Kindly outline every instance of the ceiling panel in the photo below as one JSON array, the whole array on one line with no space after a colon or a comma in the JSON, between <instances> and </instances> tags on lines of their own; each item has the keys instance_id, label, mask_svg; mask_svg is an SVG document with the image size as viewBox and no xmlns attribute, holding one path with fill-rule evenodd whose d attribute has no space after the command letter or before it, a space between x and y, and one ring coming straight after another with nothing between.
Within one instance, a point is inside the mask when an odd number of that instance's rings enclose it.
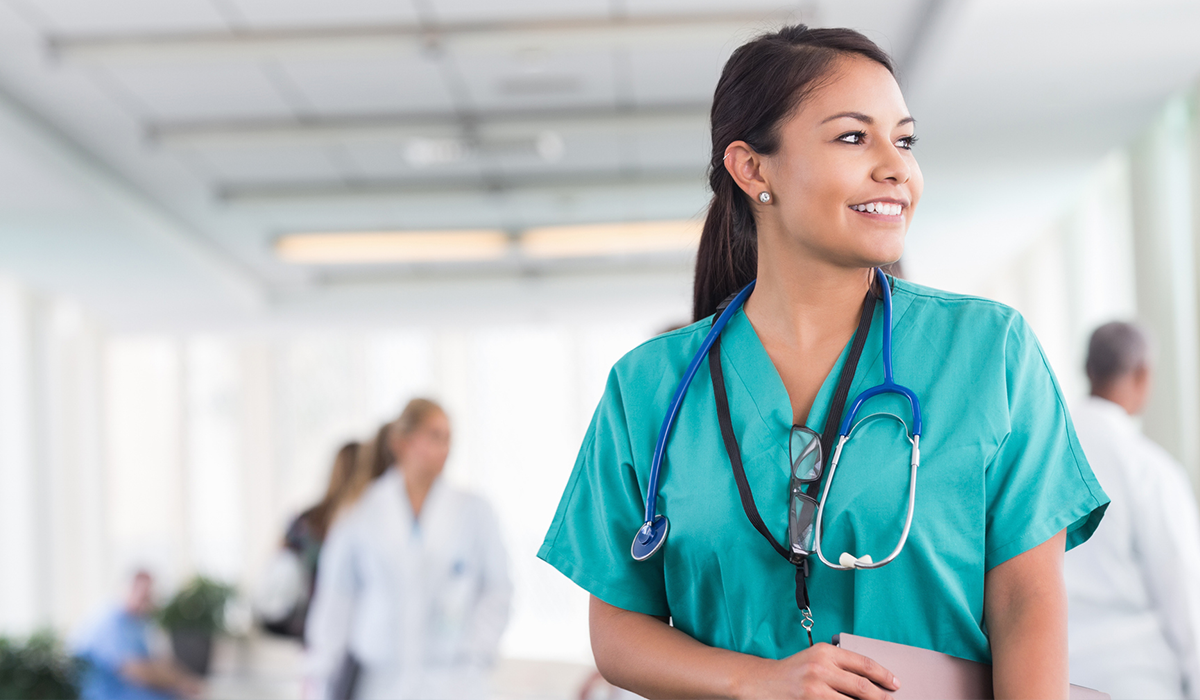
<instances>
[{"instance_id":1,"label":"ceiling panel","mask_svg":"<svg viewBox=\"0 0 1200 700\"><path fill-rule=\"evenodd\" d=\"M330 56L321 58L293 59L281 62L282 68L316 113L325 115L414 113L419 112L450 112L452 104L436 62L420 55L397 54L372 58Z\"/></svg>"},{"instance_id":2,"label":"ceiling panel","mask_svg":"<svg viewBox=\"0 0 1200 700\"><path fill-rule=\"evenodd\" d=\"M259 28L278 27L338 26L373 24L414 24L417 19L413 3L403 0L309 0L228 0L248 26Z\"/></svg>"},{"instance_id":3,"label":"ceiling panel","mask_svg":"<svg viewBox=\"0 0 1200 700\"><path fill-rule=\"evenodd\" d=\"M519 192L509 197L509 206L523 224L529 226L603 222L684 219L700 215L707 204L708 197L702 177L698 176L694 183L649 188L635 181L622 185L580 188L573 191L561 191L549 196L535 192Z\"/></svg>"},{"instance_id":4,"label":"ceiling panel","mask_svg":"<svg viewBox=\"0 0 1200 700\"><path fill-rule=\"evenodd\" d=\"M19 31L24 24L18 17L3 14L9 6L0 4L0 86L39 118L43 126L71 142L73 148L90 152L98 164L113 176L135 183L165 203L204 194L204 182L188 165L172 155L155 149L147 142L142 126L123 102L114 99L105 82L94 79L91 71L74 66L46 61L43 45L38 35L29 36Z\"/></svg>"},{"instance_id":5,"label":"ceiling panel","mask_svg":"<svg viewBox=\"0 0 1200 700\"><path fill-rule=\"evenodd\" d=\"M156 119L185 121L255 117L288 117L294 113L259 64L252 62L230 60L204 63L122 64L108 68L110 76Z\"/></svg>"},{"instance_id":6,"label":"ceiling panel","mask_svg":"<svg viewBox=\"0 0 1200 700\"><path fill-rule=\"evenodd\" d=\"M724 13L728 14L758 12L769 13L773 15L784 15L814 3L794 0L741 0L733 4L727 0L624 0L623 4L627 13L633 16L647 16L671 14Z\"/></svg>"},{"instance_id":7,"label":"ceiling panel","mask_svg":"<svg viewBox=\"0 0 1200 700\"><path fill-rule=\"evenodd\" d=\"M78 208L93 204L81 190L63 178L38 157L43 154L24 152L8 139L0 139L0 210L10 214L17 213L19 219L22 214L38 211L50 211L61 212L68 208ZM11 219L7 226L0 225L0 235L13 232Z\"/></svg>"},{"instance_id":8,"label":"ceiling panel","mask_svg":"<svg viewBox=\"0 0 1200 700\"><path fill-rule=\"evenodd\" d=\"M638 165L642 171L667 170L679 170L687 168L695 168L697 172L703 174L707 168L711 146L711 137L708 129L692 127L639 133L632 138Z\"/></svg>"},{"instance_id":9,"label":"ceiling panel","mask_svg":"<svg viewBox=\"0 0 1200 700\"><path fill-rule=\"evenodd\" d=\"M430 0L436 18L443 22L463 22L470 21L546 19L566 17L594 16L605 17L610 13L610 0L572 0L568 3L561 0L506 0L500 3L493 0Z\"/></svg>"},{"instance_id":10,"label":"ceiling panel","mask_svg":"<svg viewBox=\"0 0 1200 700\"><path fill-rule=\"evenodd\" d=\"M491 55L471 54L454 54L454 63L469 89L472 107L482 110L496 109L547 108L588 105L612 105L616 99L613 52L601 50L581 52L549 51L537 49L522 50Z\"/></svg>"},{"instance_id":11,"label":"ceiling panel","mask_svg":"<svg viewBox=\"0 0 1200 700\"><path fill-rule=\"evenodd\" d=\"M253 149L237 148L212 148L195 155L201 162L205 163L222 183L256 183L303 182L315 180L340 180L342 176L326 149L284 145L272 146L264 145Z\"/></svg>"},{"instance_id":12,"label":"ceiling panel","mask_svg":"<svg viewBox=\"0 0 1200 700\"><path fill-rule=\"evenodd\" d=\"M902 60L901 54L910 46L921 17L921 11L929 0L840 0L822 4L817 12L809 13L817 25L828 27L851 27L865 34L891 55L894 60Z\"/></svg>"},{"instance_id":13,"label":"ceiling panel","mask_svg":"<svg viewBox=\"0 0 1200 700\"><path fill-rule=\"evenodd\" d=\"M418 167L411 164L412 154L410 150L413 146L408 142L349 142L342 147L348 158L354 165L356 175L363 178L387 180L391 179L431 177L435 178L458 177L477 179L481 171L479 159L468 156L452 162Z\"/></svg>"},{"instance_id":14,"label":"ceiling panel","mask_svg":"<svg viewBox=\"0 0 1200 700\"><path fill-rule=\"evenodd\" d=\"M524 148L514 148L496 155L495 160L507 174L525 174L593 171L601 174L607 172L616 175L622 167L633 167L635 158L634 145L630 140L611 133L594 132L590 134L572 134L562 137L561 155L557 158L548 160L537 153L532 144Z\"/></svg>"},{"instance_id":15,"label":"ceiling panel","mask_svg":"<svg viewBox=\"0 0 1200 700\"><path fill-rule=\"evenodd\" d=\"M127 34L168 31L176 32L223 29L228 26L225 19L210 0L7 0L12 4L22 6L28 16L41 18L48 26L44 28L56 34L89 34L112 33Z\"/></svg>"},{"instance_id":16,"label":"ceiling panel","mask_svg":"<svg viewBox=\"0 0 1200 700\"><path fill-rule=\"evenodd\" d=\"M974 4L941 52L955 57L953 61L939 61L928 69L921 114L923 132L934 138L929 144L939 155L957 149L959 158L998 157L1019 161L1033 155L1042 157L1097 158L1129 141L1171 93L1200 75L1200 42L1194 40L1200 27L1200 6L1193 3L1159 1L1135 4L1108 2L1103 11L1080 13L1074 3L1026 3L1023 13L1013 13L1010 3L982 2ZM1024 37L1021 51L1013 51L1009 38L1017 32ZM1154 32L1130 30L1138 25L1155 27ZM1073 31L1061 31L1069 23Z\"/></svg>"},{"instance_id":17,"label":"ceiling panel","mask_svg":"<svg viewBox=\"0 0 1200 700\"><path fill-rule=\"evenodd\" d=\"M149 202L187 221L197 238L217 241L230 257L280 286L292 279L267 254L271 237L288 228L523 226L557 223L686 217L703 212L709 135L703 117L724 60L735 47L788 16L820 25L857 27L899 56L921 35L932 64L916 77L923 142L918 152L931 186L925 217L942 210L948 231L987 207L1005 183L1027 169L1047 199L1062 197L1091 161L1137 132L1168 94L1200 73L1200 3L1176 0L978 0L929 4L930 0L197 0L0 0L0 86L66 134L67 150L87 152L100 171L141 184ZM145 125L157 121L250 121L262 118L292 129L246 129L221 137L155 144L145 138ZM28 183L0 167L0 218L26 203L71 206L49 174L32 172ZM423 48L419 37L370 31L414 23L422 6L440 22L478 25L468 31L443 33L440 46ZM451 142L464 134L483 139L484 154L465 152L439 164L413 165L413 141ZM255 200L213 200L213 190L221 184L328 185L312 197L302 187ZM356 129L357 117L403 114L445 114L444 127ZM130 43L83 42L47 61L45 39L97 33L159 39ZM944 31L916 34L914 21L924 6L943 8ZM648 17L675 14L687 21L669 25L609 22L613 16ZM519 111L527 115L481 120L477 131L462 128L471 111ZM561 155L539 156L535 139L551 131L562 139ZM278 33L230 39L228 30L303 28L282 42ZM506 26L572 18L568 32ZM345 187L358 181L413 182L424 188ZM210 39L179 47L171 34L210 31ZM588 112L588 120L540 114L561 109ZM322 116L352 128L321 122L305 133L303 119ZM0 149L21 173L21 148ZM953 184L963 172L976 174L969 188ZM727 16L723 22L695 21L707 13ZM1021 164L996 175L995 163Z\"/></svg>"},{"instance_id":18,"label":"ceiling panel","mask_svg":"<svg viewBox=\"0 0 1200 700\"><path fill-rule=\"evenodd\" d=\"M721 70L733 47L710 47L695 48L651 49L639 48L628 52L634 95L639 105L679 103L710 104Z\"/></svg>"}]
</instances>

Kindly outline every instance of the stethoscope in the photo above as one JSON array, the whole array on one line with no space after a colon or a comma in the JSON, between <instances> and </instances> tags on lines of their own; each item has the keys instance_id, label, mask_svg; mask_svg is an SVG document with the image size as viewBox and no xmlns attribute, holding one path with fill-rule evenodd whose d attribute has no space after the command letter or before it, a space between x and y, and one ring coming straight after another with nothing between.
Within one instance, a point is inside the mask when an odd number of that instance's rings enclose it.
<instances>
[{"instance_id":1,"label":"stethoscope","mask_svg":"<svg viewBox=\"0 0 1200 700\"><path fill-rule=\"evenodd\" d=\"M913 391L895 382L892 361L892 302L890 285L884 273L876 267L875 272L881 289L884 309L882 352L885 378L881 384L863 391L855 400L840 426L839 437L826 482L819 501L815 522L815 550L822 564L837 570L876 569L893 561L904 548L911 526L915 503L916 479L920 461L919 442L921 431L921 416L918 398ZM870 398L887 393L900 395L908 399L914 419L911 436L905 428L905 436L912 445L908 504L904 527L896 547L885 559L875 563L869 555L858 557L844 551L836 565L825 558L821 549L822 522L828 494L831 489L843 448L855 431L863 425L877 419L895 419L903 425L902 418L886 413L871 414L855 426L854 421L862 405ZM705 357L729 321L750 295L756 284L752 281L736 295L715 321L677 386L657 439L648 480L644 522L635 535L631 548L632 557L638 561L647 560L663 546L669 531L669 520L656 512L660 471L668 438L688 388Z\"/></svg>"}]
</instances>

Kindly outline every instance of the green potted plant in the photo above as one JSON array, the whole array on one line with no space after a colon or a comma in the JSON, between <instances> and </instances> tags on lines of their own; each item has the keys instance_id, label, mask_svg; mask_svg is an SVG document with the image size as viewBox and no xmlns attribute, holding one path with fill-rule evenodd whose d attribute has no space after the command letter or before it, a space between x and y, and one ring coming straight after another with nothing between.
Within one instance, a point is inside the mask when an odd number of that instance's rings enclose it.
<instances>
[{"instance_id":1,"label":"green potted plant","mask_svg":"<svg viewBox=\"0 0 1200 700\"><path fill-rule=\"evenodd\" d=\"M52 632L42 631L25 640L0 637L0 700L55 700L79 697L80 662L69 655Z\"/></svg>"},{"instance_id":2,"label":"green potted plant","mask_svg":"<svg viewBox=\"0 0 1200 700\"><path fill-rule=\"evenodd\" d=\"M175 656L187 668L199 675L207 675L210 665L213 639L216 635L225 631L225 609L234 594L234 588L202 576L196 576L183 588L159 611L157 618L160 625L170 636Z\"/></svg>"}]
</instances>

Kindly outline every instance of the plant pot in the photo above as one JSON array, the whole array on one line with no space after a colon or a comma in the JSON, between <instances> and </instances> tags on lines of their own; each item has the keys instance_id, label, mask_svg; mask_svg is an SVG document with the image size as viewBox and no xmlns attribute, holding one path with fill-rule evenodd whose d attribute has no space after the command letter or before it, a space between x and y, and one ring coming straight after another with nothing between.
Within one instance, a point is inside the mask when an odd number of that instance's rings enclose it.
<instances>
[{"instance_id":1,"label":"plant pot","mask_svg":"<svg viewBox=\"0 0 1200 700\"><path fill-rule=\"evenodd\" d=\"M209 671L212 653L213 634L207 631L183 629L170 631L170 636L175 656L182 665L197 675L206 676Z\"/></svg>"}]
</instances>

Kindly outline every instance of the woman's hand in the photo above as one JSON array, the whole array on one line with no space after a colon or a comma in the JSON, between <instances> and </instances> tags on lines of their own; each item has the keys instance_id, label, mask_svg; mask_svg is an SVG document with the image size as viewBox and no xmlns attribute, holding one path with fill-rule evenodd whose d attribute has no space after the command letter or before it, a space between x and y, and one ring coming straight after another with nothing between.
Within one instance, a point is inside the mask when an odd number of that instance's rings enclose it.
<instances>
[{"instance_id":1,"label":"woman's hand","mask_svg":"<svg viewBox=\"0 0 1200 700\"><path fill-rule=\"evenodd\" d=\"M821 643L781 660L758 659L755 663L749 665L737 691L737 697L747 700L780 699L806 700L824 698L856 698L860 700L883 700L889 697L887 691L898 690L899 683L893 674L870 658L827 644Z\"/></svg>"},{"instance_id":2,"label":"woman's hand","mask_svg":"<svg viewBox=\"0 0 1200 700\"><path fill-rule=\"evenodd\" d=\"M648 698L729 698L753 700L828 698L870 700L881 700L888 697L884 689L895 690L900 686L891 672L866 657L826 644L820 644L782 660L772 660L707 646L668 624L667 620L614 607L592 596L590 608L590 624L592 645L598 669L609 682Z\"/></svg>"}]
</instances>

